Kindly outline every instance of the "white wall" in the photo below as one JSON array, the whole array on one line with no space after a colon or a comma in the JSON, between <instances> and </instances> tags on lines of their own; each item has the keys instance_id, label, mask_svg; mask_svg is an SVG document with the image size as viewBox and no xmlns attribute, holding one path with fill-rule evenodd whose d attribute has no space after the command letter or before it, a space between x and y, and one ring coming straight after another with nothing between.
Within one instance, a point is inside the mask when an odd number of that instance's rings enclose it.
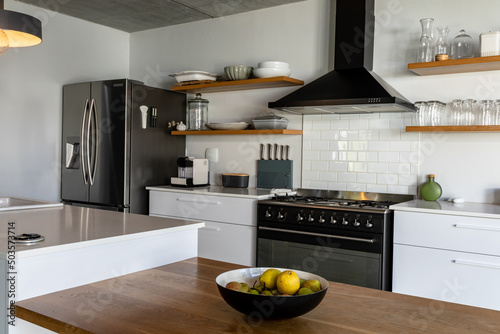
<instances>
[{"instance_id":1,"label":"white wall","mask_svg":"<svg viewBox=\"0 0 500 334\"><path fill-rule=\"evenodd\" d=\"M221 162L211 166L216 178L220 172L236 170L250 173L255 180L256 146L261 142L289 143L294 147L295 173L297 179L300 165L304 163L304 173L293 186L329 189L361 190L417 194L428 173L437 173L436 179L443 187L443 198L461 196L472 202L494 202L500 200L500 167L500 155L496 154L500 140L500 133L409 134L404 131L409 120L407 115L396 114L390 115L374 115L379 121L363 115L351 119L347 116L303 116L304 138L288 136L261 139L248 136L194 136L186 138L188 154L202 157L206 147L219 147L222 151ZM132 34L131 39L131 75L149 79L168 89L175 81L167 75L184 70L202 70L222 74L224 65L237 64L256 65L259 61L270 59L289 61L293 70L292 76L309 82L328 71L328 0L309 0L304 2L237 15ZM375 0L375 11L377 22L374 41L374 71L410 101L427 100L439 100L449 103L455 98L500 99L500 71L421 77L407 70L407 64L415 61L416 45L420 36L420 18L433 17L436 25L447 25L451 28L450 41L463 27L478 42L480 33L490 30L500 30L497 14L500 10L500 2L489 0L470 1L466 0ZM203 95L210 101L210 122L247 121L255 115L265 112L267 103L281 97L295 88L287 88L210 94ZM335 134L349 136L352 145L357 145L367 133L371 133L381 146L369 141L367 150L336 150L331 144L337 144ZM301 117L294 116L292 127L301 128ZM342 161L337 158L350 151L350 160ZM366 128L358 129L360 123L367 124ZM220 183L218 177L211 182Z\"/></svg>"},{"instance_id":2,"label":"white wall","mask_svg":"<svg viewBox=\"0 0 500 334\"><path fill-rule=\"evenodd\" d=\"M17 2L6 0L5 9L21 12L37 17L42 21L43 33L43 43L34 47L11 49L0 57L0 153L0 196L17 196L58 201L60 194L60 150L62 99L62 85L75 82L123 77L128 77L129 53L129 34Z\"/></svg>"},{"instance_id":3,"label":"white wall","mask_svg":"<svg viewBox=\"0 0 500 334\"><path fill-rule=\"evenodd\" d=\"M327 68L328 12L329 0L310 0L307 1L230 16L131 34L131 76L144 80L148 84L157 84L166 88L171 87L175 81L169 74L187 70L201 70L222 75L224 66L231 65L244 64L256 67L259 62L266 60L279 60L288 62L292 69L292 76L309 82L324 72ZM256 161L259 157L258 150L260 143L276 143L291 146L294 163L294 187L300 187L302 136L242 136L188 136L187 141L187 150L189 155L203 158L206 147L219 147L219 162L211 164L211 184L221 184L220 172L245 172L251 175L249 186L256 187ZM202 94L209 102L209 122L213 123L246 121L250 122L256 116L268 112L267 103L278 99L297 88L274 88L220 93ZM286 114L290 121L289 128L302 129L302 116Z\"/></svg>"},{"instance_id":4,"label":"white wall","mask_svg":"<svg viewBox=\"0 0 500 334\"><path fill-rule=\"evenodd\" d=\"M434 33L437 26L446 25L451 29L450 42L458 33L460 29L466 29L476 44L476 55L479 55L479 33L500 29L500 22L498 16L500 1L484 0L469 1L465 0L422 0L418 1L404 0L376 0L376 13L379 19L375 35L375 48L374 71L382 77L412 102L423 100L440 100L449 104L454 99L473 98L477 100L488 99L500 99L500 71L496 71L432 76L418 76L407 70L407 64L416 61L416 48L421 30L419 20L425 17L434 17ZM500 155L498 154L500 146L500 133L440 133L436 134L420 133L419 177L418 184L424 182L428 173L435 173L437 182L443 187L443 197L464 197L467 201L492 203L500 201Z\"/></svg>"}]
</instances>

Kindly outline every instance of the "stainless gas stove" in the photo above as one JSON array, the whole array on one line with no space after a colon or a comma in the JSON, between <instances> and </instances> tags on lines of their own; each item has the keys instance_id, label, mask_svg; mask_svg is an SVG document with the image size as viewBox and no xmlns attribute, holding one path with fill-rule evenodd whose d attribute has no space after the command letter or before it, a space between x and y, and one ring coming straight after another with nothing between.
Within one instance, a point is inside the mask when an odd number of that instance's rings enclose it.
<instances>
[{"instance_id":1,"label":"stainless gas stove","mask_svg":"<svg viewBox=\"0 0 500 334\"><path fill-rule=\"evenodd\" d=\"M300 189L293 193L278 195L271 199L258 201L258 219L257 266L264 266L293 268L313 272L329 280L385 290L391 290L393 217L393 212L389 209L390 205L414 199L413 195L386 194L376 193Z\"/></svg>"}]
</instances>

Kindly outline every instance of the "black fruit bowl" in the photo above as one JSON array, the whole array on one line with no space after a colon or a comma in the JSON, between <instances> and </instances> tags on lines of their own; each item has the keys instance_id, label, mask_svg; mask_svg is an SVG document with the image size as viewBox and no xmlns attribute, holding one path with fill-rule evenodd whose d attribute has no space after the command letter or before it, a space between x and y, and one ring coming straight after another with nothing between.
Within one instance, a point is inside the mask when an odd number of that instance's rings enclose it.
<instances>
[{"instance_id":1,"label":"black fruit bowl","mask_svg":"<svg viewBox=\"0 0 500 334\"><path fill-rule=\"evenodd\" d=\"M219 275L216 279L217 286L222 297L231 307L244 314L260 319L282 319L300 316L312 310L319 305L325 295L329 285L328 281L321 277L307 272L291 269L275 268L281 271L288 270L292 270L296 272L300 278L309 279L316 279L320 281L323 290L307 295L281 296L255 295L236 291L225 288L226 284L232 281L243 282L251 286L257 281L262 273L269 268L248 268L229 271Z\"/></svg>"}]
</instances>

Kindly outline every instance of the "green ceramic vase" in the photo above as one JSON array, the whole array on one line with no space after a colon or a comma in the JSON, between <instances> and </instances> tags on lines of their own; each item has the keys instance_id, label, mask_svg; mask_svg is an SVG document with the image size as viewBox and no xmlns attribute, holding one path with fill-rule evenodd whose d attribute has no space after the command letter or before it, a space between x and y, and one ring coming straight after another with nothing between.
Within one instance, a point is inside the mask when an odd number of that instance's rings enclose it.
<instances>
[{"instance_id":1,"label":"green ceramic vase","mask_svg":"<svg viewBox=\"0 0 500 334\"><path fill-rule=\"evenodd\" d=\"M420 190L421 197L425 200L428 201L435 201L441 197L442 193L442 189L440 185L434 181L435 175L430 173L429 177L429 181L423 184Z\"/></svg>"}]
</instances>

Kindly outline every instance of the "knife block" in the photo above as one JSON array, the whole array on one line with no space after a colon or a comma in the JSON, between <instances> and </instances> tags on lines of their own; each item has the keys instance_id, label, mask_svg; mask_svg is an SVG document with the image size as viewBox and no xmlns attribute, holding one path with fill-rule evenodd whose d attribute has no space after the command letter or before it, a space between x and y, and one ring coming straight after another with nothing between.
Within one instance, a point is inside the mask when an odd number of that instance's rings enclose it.
<instances>
[{"instance_id":1,"label":"knife block","mask_svg":"<svg viewBox=\"0 0 500 334\"><path fill-rule=\"evenodd\" d=\"M293 189L293 160L257 160L257 188L284 188Z\"/></svg>"}]
</instances>

